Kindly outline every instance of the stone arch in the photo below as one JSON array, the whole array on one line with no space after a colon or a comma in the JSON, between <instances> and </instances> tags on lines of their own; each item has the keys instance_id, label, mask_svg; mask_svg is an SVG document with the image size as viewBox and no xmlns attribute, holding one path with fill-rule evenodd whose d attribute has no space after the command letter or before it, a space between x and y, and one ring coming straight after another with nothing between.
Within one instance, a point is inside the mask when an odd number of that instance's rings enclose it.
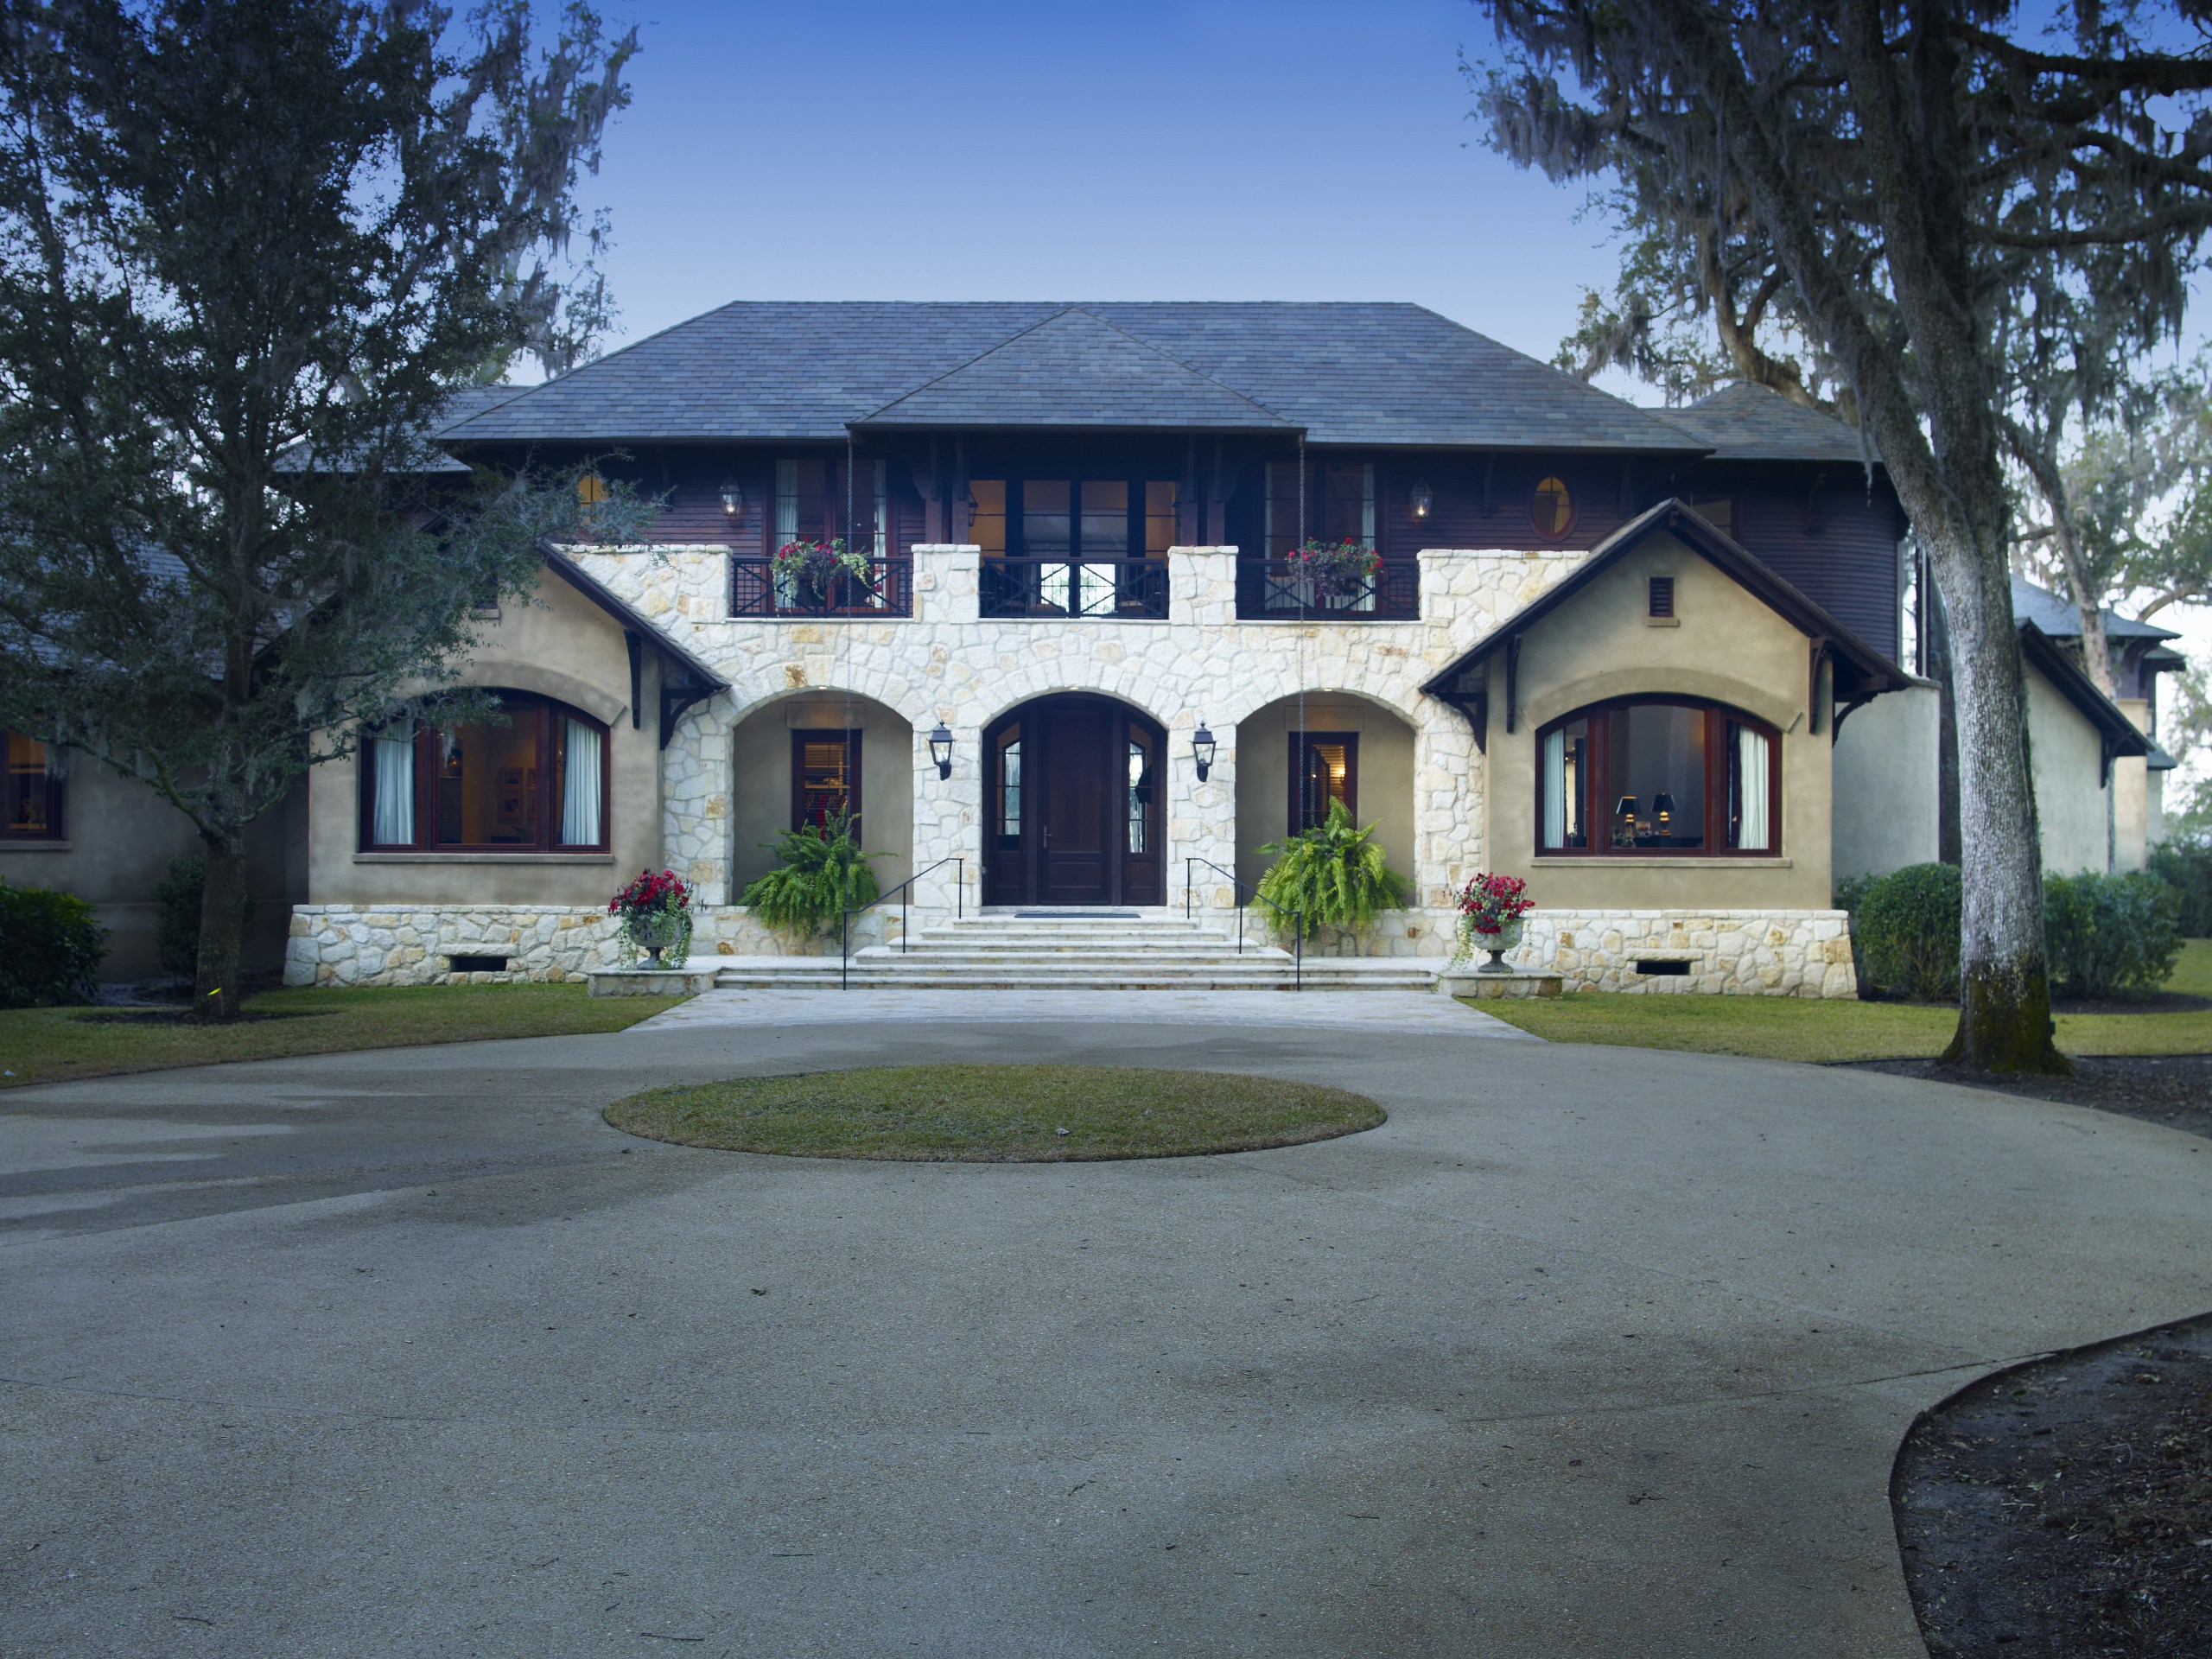
<instances>
[{"instance_id":1,"label":"stone arch","mask_svg":"<svg viewBox=\"0 0 2212 1659\"><path fill-rule=\"evenodd\" d=\"M1303 693L1305 731L1331 734L1328 743L1343 742L1356 815L1361 824L1374 823L1392 868L1410 879L1418 894L1421 872L1416 787L1419 727L1404 711L1370 692L1307 690ZM1252 709L1236 721L1236 863L1239 880L1255 883L1271 860L1257 852L1258 846L1281 838L1291 830L1293 733L1300 718L1300 694L1294 690Z\"/></svg>"},{"instance_id":2,"label":"stone arch","mask_svg":"<svg viewBox=\"0 0 2212 1659\"><path fill-rule=\"evenodd\" d=\"M749 703L729 726L729 901L735 904L745 886L776 865L772 842L791 826L795 731L802 729L855 729L859 731L861 838L867 849L888 854L874 866L880 886L888 891L912 874L915 724L906 714L881 699L840 688L794 688Z\"/></svg>"},{"instance_id":3,"label":"stone arch","mask_svg":"<svg viewBox=\"0 0 2212 1659\"><path fill-rule=\"evenodd\" d=\"M974 764L982 799L972 843L984 904L1160 906L1169 901L1171 765L1166 727L1137 702L1093 688L1053 688L1004 706L981 724Z\"/></svg>"}]
</instances>

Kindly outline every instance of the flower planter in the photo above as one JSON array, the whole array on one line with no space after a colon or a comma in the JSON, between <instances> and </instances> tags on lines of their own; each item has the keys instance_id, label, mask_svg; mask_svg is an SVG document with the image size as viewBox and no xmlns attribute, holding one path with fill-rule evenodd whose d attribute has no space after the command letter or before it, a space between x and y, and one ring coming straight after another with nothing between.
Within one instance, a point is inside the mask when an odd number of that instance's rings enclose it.
<instances>
[{"instance_id":1,"label":"flower planter","mask_svg":"<svg viewBox=\"0 0 2212 1659\"><path fill-rule=\"evenodd\" d=\"M1488 952L1490 960L1476 970L1479 973L1488 975L1510 975L1517 971L1504 961L1505 957L1519 948L1523 940L1525 924L1518 919L1504 923L1496 932L1474 931L1472 941L1475 948Z\"/></svg>"}]
</instances>

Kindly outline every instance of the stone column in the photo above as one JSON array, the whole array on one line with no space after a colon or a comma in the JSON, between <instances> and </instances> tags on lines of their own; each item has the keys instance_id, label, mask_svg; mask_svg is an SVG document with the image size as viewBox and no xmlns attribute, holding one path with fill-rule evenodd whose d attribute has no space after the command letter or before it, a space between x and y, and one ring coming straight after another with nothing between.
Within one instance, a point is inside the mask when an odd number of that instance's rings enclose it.
<instances>
[{"instance_id":1,"label":"stone column","mask_svg":"<svg viewBox=\"0 0 2212 1659\"><path fill-rule=\"evenodd\" d=\"M1236 868L1236 793L1237 730L1226 714L1244 701L1235 683L1235 656L1229 632L1236 626L1236 547L1211 546L1170 548L1170 619L1190 671L1185 705L1166 714L1167 851L1173 861L1165 886L1172 906L1185 904L1186 872L1199 910L1225 912L1234 908L1236 895L1230 875ZM1217 747L1207 781L1198 783L1192 746L1195 730L1203 723L1212 732ZM1186 859L1203 858L1219 869L1190 866Z\"/></svg>"}]
</instances>

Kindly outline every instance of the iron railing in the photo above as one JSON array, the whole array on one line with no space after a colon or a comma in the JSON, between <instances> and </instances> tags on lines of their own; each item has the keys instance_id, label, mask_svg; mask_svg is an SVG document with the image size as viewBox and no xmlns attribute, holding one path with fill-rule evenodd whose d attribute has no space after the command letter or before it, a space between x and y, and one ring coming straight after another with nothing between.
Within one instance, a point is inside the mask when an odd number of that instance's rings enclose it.
<instances>
[{"instance_id":1,"label":"iron railing","mask_svg":"<svg viewBox=\"0 0 2212 1659\"><path fill-rule=\"evenodd\" d=\"M841 569L819 583L801 572L778 575L769 556L734 555L730 558L730 615L744 617L854 617L906 616L912 613L912 569L911 559L876 558L867 561L867 577Z\"/></svg>"},{"instance_id":2,"label":"iron railing","mask_svg":"<svg viewBox=\"0 0 2212 1659\"><path fill-rule=\"evenodd\" d=\"M980 561L979 612L984 618L1165 620L1169 614L1168 569L1165 559L1068 559L986 556Z\"/></svg>"},{"instance_id":3,"label":"iron railing","mask_svg":"<svg viewBox=\"0 0 2212 1659\"><path fill-rule=\"evenodd\" d=\"M846 908L842 914L840 989L849 989L850 929L852 918L898 896L901 917L899 951L903 956L907 951L909 891L916 882L948 862L955 864L956 920L964 914L964 855L948 855L914 874L887 893L880 893L878 898L861 906Z\"/></svg>"},{"instance_id":4,"label":"iron railing","mask_svg":"<svg viewBox=\"0 0 2212 1659\"><path fill-rule=\"evenodd\" d=\"M1241 957L1244 945L1244 906L1241 896L1247 893L1269 905L1279 917L1287 917L1291 920L1294 940L1294 990L1302 992L1303 910L1287 910L1230 872L1204 858L1185 857L1185 921L1192 920L1194 899L1193 867L1202 866L1228 879L1241 899L1236 907L1238 919L1237 949Z\"/></svg>"},{"instance_id":5,"label":"iron railing","mask_svg":"<svg viewBox=\"0 0 2212 1659\"><path fill-rule=\"evenodd\" d=\"M1240 560L1237 574L1238 616L1243 620L1298 618L1327 621L1416 620L1420 614L1420 572L1417 560L1385 561L1371 577L1338 577L1306 568L1291 560Z\"/></svg>"}]
</instances>

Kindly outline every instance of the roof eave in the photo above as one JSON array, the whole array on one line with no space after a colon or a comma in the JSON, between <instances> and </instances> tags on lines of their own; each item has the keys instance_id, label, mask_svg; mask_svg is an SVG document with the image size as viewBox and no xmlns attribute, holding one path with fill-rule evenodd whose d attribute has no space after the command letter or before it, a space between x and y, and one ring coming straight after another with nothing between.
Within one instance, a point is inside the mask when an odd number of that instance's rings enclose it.
<instances>
[{"instance_id":1,"label":"roof eave","mask_svg":"<svg viewBox=\"0 0 2212 1659\"><path fill-rule=\"evenodd\" d=\"M2093 681L2072 654L2030 620L2018 623L2018 634L2023 652L2100 732L2114 754L2147 757L2155 745Z\"/></svg>"}]
</instances>

